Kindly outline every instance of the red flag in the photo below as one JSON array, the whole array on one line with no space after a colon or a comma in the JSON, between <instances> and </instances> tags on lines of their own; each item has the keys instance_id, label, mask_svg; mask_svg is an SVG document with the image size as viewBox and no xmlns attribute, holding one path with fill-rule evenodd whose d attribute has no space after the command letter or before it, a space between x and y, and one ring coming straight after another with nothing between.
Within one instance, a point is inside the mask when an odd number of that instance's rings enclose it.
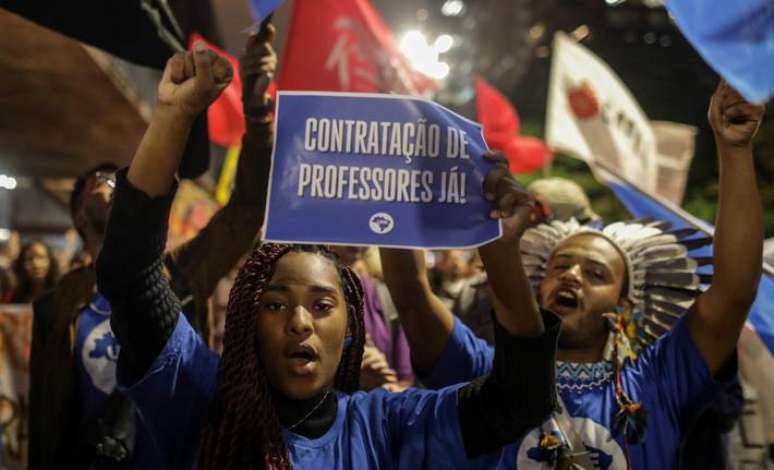
<instances>
[{"instance_id":1,"label":"red flag","mask_svg":"<svg viewBox=\"0 0 774 470\"><path fill-rule=\"evenodd\" d=\"M242 94L242 83L238 72L239 68L238 60L224 51L211 44L199 34L195 33L191 36L189 47L193 47L196 42L203 41L208 47L227 59L233 67L233 80L217 100L211 104L208 110L208 117L209 137L211 142L226 147L233 145L240 145L245 129L245 122L241 98Z\"/></svg>"},{"instance_id":2,"label":"red flag","mask_svg":"<svg viewBox=\"0 0 774 470\"><path fill-rule=\"evenodd\" d=\"M399 93L415 95L425 95L437 89L437 84L430 78L412 69L408 61L400 52L394 37L372 5L369 0L295 0L292 18L281 66L278 85L280 90L348 91L356 92Z\"/></svg>"},{"instance_id":3,"label":"red flag","mask_svg":"<svg viewBox=\"0 0 774 470\"><path fill-rule=\"evenodd\" d=\"M516 110L507 98L482 78L476 78L477 107L478 119L483 126L485 139L490 147L504 152L510 163L510 170L514 173L529 173L541 168L553 158L553 154L541 139L527 136L519 136L520 126L520 119Z\"/></svg>"}]
</instances>

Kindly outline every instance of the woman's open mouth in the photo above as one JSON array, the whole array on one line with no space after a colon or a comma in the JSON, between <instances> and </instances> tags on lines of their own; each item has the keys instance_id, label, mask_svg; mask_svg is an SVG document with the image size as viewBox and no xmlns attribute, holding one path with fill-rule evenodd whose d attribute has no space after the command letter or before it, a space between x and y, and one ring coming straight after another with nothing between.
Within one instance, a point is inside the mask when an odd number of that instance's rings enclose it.
<instances>
[{"instance_id":1,"label":"woman's open mouth","mask_svg":"<svg viewBox=\"0 0 774 470\"><path fill-rule=\"evenodd\" d=\"M314 347L305 344L289 345L285 351L285 355L288 359L291 372L296 375L307 375L313 373L316 369L319 362L319 356Z\"/></svg>"}]
</instances>

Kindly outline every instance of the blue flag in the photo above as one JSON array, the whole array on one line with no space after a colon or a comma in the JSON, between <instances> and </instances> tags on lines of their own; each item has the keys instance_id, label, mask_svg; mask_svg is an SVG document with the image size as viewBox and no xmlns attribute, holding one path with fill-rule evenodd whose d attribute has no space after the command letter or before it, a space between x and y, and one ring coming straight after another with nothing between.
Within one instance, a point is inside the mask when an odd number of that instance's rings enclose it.
<instances>
[{"instance_id":1,"label":"blue flag","mask_svg":"<svg viewBox=\"0 0 774 470\"><path fill-rule=\"evenodd\" d=\"M276 10L283 1L284 0L251 0L250 2L252 9L253 16L258 23L262 22L265 18L269 16L274 10Z\"/></svg>"},{"instance_id":2,"label":"blue flag","mask_svg":"<svg viewBox=\"0 0 774 470\"><path fill-rule=\"evenodd\" d=\"M267 208L267 240L283 242L344 244L436 249L478 246L501 236L501 224L488 217L492 205L482 197L482 183L492 164L482 159L486 148L480 126L430 101L405 96L339 93L279 92L277 107L277 127Z\"/></svg>"},{"instance_id":3,"label":"blue flag","mask_svg":"<svg viewBox=\"0 0 774 470\"><path fill-rule=\"evenodd\" d=\"M698 229L708 235L713 235L714 227L694 217L670 203L658 200L604 169L599 169L606 183L631 214L636 217L650 217L671 222L675 228L685 228L692 227ZM748 323L774 356L774 280L772 276L774 272L766 265L765 272L761 279L756 300L751 309L748 319ZM711 245L690 252L692 256L712 256L712 250Z\"/></svg>"},{"instance_id":4,"label":"blue flag","mask_svg":"<svg viewBox=\"0 0 774 470\"><path fill-rule=\"evenodd\" d=\"M738 0L718 2L717 0L671 0L666 2L666 6L684 35L712 67L747 99L754 102L765 102L774 92L774 0Z\"/></svg>"}]
</instances>

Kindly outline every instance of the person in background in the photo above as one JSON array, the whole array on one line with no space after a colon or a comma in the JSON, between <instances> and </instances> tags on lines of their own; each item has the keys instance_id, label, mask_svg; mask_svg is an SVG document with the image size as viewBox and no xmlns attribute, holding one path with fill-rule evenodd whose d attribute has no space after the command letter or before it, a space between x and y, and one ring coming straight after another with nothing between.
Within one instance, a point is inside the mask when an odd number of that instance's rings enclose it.
<instances>
[{"instance_id":1,"label":"person in background","mask_svg":"<svg viewBox=\"0 0 774 470\"><path fill-rule=\"evenodd\" d=\"M18 256L19 250L19 235L17 231L6 229L0 229L0 303L5 303L9 302L15 285L12 266L14 261Z\"/></svg>"},{"instance_id":2,"label":"person in background","mask_svg":"<svg viewBox=\"0 0 774 470\"><path fill-rule=\"evenodd\" d=\"M547 216L554 220L567 221L573 218L584 225L598 223L602 221L601 217L593 211L590 200L581 186L570 179L559 177L552 177L538 179L529 184L527 188L543 206L547 211Z\"/></svg>"},{"instance_id":3,"label":"person in background","mask_svg":"<svg viewBox=\"0 0 774 470\"><path fill-rule=\"evenodd\" d=\"M210 300L211 304L210 313L210 339L208 343L213 351L219 355L222 354L226 315L229 295L238 271L237 269L232 269L228 274L219 281ZM241 267L244 263L244 258L237 263L237 267Z\"/></svg>"},{"instance_id":4,"label":"person in background","mask_svg":"<svg viewBox=\"0 0 774 470\"><path fill-rule=\"evenodd\" d=\"M60 268L60 272L66 273L73 269L72 268L74 258L80 253L86 252L81 246L82 241L76 229L72 228L68 228L63 235L63 244L59 250L56 257ZM84 266L91 263L81 264Z\"/></svg>"},{"instance_id":5,"label":"person in background","mask_svg":"<svg viewBox=\"0 0 774 470\"><path fill-rule=\"evenodd\" d=\"M433 291L444 304L469 328L479 337L491 344L494 342L494 326L491 315L492 303L490 293L487 287L486 277L480 257L476 251L456 250L444 250L433 253L434 265L430 272L430 281Z\"/></svg>"},{"instance_id":6,"label":"person in background","mask_svg":"<svg viewBox=\"0 0 774 470\"><path fill-rule=\"evenodd\" d=\"M435 291L442 299L447 299L451 306L473 273L471 266L472 251L457 249L439 251L435 253L435 260L434 271L437 275Z\"/></svg>"},{"instance_id":7,"label":"person in background","mask_svg":"<svg viewBox=\"0 0 774 470\"><path fill-rule=\"evenodd\" d=\"M69 262L69 268L68 272L91 266L93 262L91 255L88 250L82 249L75 253L71 258Z\"/></svg>"},{"instance_id":8,"label":"person in background","mask_svg":"<svg viewBox=\"0 0 774 470\"><path fill-rule=\"evenodd\" d=\"M121 350L110 324L113 306L96 288L96 274L92 265L71 272L59 282L54 290L35 303L30 372L29 470L61 468L120 469L132 468L145 469L160 459L155 445L145 439L146 434L136 416L132 402L116 388L116 366ZM245 56L240 62L246 130L240 155L234 189L229 201L192 240L164 255L164 272L182 303L182 310L198 334L209 340L208 300L219 281L253 245L263 221L267 179L273 142L271 108L266 91L276 66L276 56L271 46L274 29L270 25L248 39ZM102 249L116 181L114 164L103 164L85 173L76 182L70 201L71 216L89 254L96 260Z\"/></svg>"},{"instance_id":9,"label":"person in background","mask_svg":"<svg viewBox=\"0 0 774 470\"><path fill-rule=\"evenodd\" d=\"M368 274L367 265L363 256L365 249L360 247L334 246L330 249L338 255L342 262L358 274L364 291L364 315L367 338L361 368L361 388L366 391L380 386L392 391L401 391L413 385L416 380L412 369L408 343L401 327L389 317L389 312L384 306L383 300L384 292L380 295L378 285L382 283Z\"/></svg>"},{"instance_id":10,"label":"person in background","mask_svg":"<svg viewBox=\"0 0 774 470\"><path fill-rule=\"evenodd\" d=\"M10 303L26 303L31 302L48 290L54 287L59 277L59 267L50 247L40 240L36 240L28 243L22 247L20 253L13 266L16 284L9 298Z\"/></svg>"}]
</instances>

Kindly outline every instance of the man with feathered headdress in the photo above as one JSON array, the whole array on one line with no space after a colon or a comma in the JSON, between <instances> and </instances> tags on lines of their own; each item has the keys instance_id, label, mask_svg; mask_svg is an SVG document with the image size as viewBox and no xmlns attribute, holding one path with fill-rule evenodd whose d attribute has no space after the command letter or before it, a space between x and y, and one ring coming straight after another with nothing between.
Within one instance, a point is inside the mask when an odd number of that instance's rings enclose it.
<instances>
[{"instance_id":1,"label":"man with feathered headdress","mask_svg":"<svg viewBox=\"0 0 774 470\"><path fill-rule=\"evenodd\" d=\"M560 402L554 417L504 452L502 462L506 467L579 469L677 468L680 443L693 418L706 405L719 386L736 375L735 346L755 294L761 272L762 254L762 210L756 184L751 141L763 116L764 106L750 104L723 82L710 100L709 119L715 134L720 170L720 201L712 259L690 258L689 251L711 241L694 237L695 230L671 230L668 224L650 221L619 222L598 230L573 220L540 225L527 230L513 240L514 250L521 250L521 266L509 266L531 277L539 305L558 314L562 321L556 376ZM421 254L386 249L382 251L384 274L411 345L414 366L425 384L434 388L471 380L489 371L495 358L491 348L462 325L430 291ZM714 275L708 288L709 276L698 273L697 267L714 263ZM492 215L508 225L512 214L495 211Z\"/></svg>"}]
</instances>

